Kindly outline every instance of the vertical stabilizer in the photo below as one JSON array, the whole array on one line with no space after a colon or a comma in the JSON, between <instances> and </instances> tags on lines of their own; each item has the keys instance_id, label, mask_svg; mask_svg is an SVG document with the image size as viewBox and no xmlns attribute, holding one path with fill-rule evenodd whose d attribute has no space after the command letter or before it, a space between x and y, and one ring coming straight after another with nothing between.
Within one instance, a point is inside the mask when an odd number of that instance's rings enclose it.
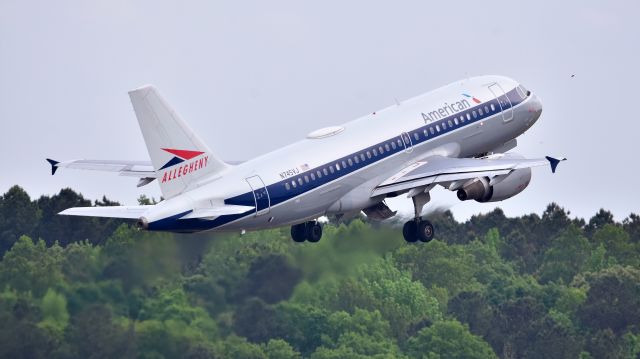
<instances>
[{"instance_id":1,"label":"vertical stabilizer","mask_svg":"<svg viewBox=\"0 0 640 359\"><path fill-rule=\"evenodd\" d=\"M211 151L170 106L161 96L155 87L149 85L130 91L129 95L155 171L163 196L168 199L189 189L202 177L219 173L227 169L228 165L213 155Z\"/></svg>"}]
</instances>

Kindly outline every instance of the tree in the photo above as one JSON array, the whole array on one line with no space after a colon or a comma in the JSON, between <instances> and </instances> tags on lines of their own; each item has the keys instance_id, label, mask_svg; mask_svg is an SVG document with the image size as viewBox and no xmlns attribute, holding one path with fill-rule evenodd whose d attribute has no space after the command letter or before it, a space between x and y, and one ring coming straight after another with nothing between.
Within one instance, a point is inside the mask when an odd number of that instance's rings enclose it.
<instances>
[{"instance_id":1,"label":"tree","mask_svg":"<svg viewBox=\"0 0 640 359\"><path fill-rule=\"evenodd\" d=\"M590 237L594 234L600 229L601 229L607 225L614 225L615 223L612 213L601 208L589 221L585 229L586 234Z\"/></svg>"},{"instance_id":2,"label":"tree","mask_svg":"<svg viewBox=\"0 0 640 359\"><path fill-rule=\"evenodd\" d=\"M610 329L617 334L623 332L630 326L640 324L640 269L629 267L614 266L600 272L584 275L589 286L586 299L578 314L582 322L589 327L598 330Z\"/></svg>"},{"instance_id":3,"label":"tree","mask_svg":"<svg viewBox=\"0 0 640 359\"><path fill-rule=\"evenodd\" d=\"M39 324L39 326L50 331L58 337L62 337L63 333L69 322L69 314L67 310L67 303L66 298L62 295L57 293L50 288L46 293L41 302L41 310L43 319Z\"/></svg>"},{"instance_id":4,"label":"tree","mask_svg":"<svg viewBox=\"0 0 640 359\"><path fill-rule=\"evenodd\" d=\"M286 341L279 339L272 339L265 345L263 349L265 353L269 359L300 359L301 355L290 346Z\"/></svg>"},{"instance_id":5,"label":"tree","mask_svg":"<svg viewBox=\"0 0 640 359\"><path fill-rule=\"evenodd\" d=\"M565 283L570 283L573 277L585 268L591 255L591 249L588 240L582 235L582 231L574 225L570 225L560 236L553 240L551 247L545 252L543 262L540 271L540 278L542 282L556 281L561 280Z\"/></svg>"},{"instance_id":6,"label":"tree","mask_svg":"<svg viewBox=\"0 0 640 359\"><path fill-rule=\"evenodd\" d=\"M135 355L135 339L132 326L124 327L113 322L113 317L110 309L102 305L94 305L86 308L73 319L68 338L69 343L72 344L74 356L78 357L95 359L102 358L133 358Z\"/></svg>"},{"instance_id":7,"label":"tree","mask_svg":"<svg viewBox=\"0 0 640 359\"><path fill-rule=\"evenodd\" d=\"M60 268L60 264L62 257L62 249L58 246L47 248L44 241L40 240L34 243L31 238L23 235L5 255L0 265L0 283L1 283L17 290L25 292L29 291L38 297L43 296L50 286L55 285L62 285L64 281Z\"/></svg>"},{"instance_id":8,"label":"tree","mask_svg":"<svg viewBox=\"0 0 640 359\"><path fill-rule=\"evenodd\" d=\"M390 323L393 333L401 338L406 335L406 331L411 324L418 323L425 320L434 321L442 317L437 299L432 296L420 282L412 280L409 272L400 270L395 267L390 259L380 259L359 267L355 276L345 278L337 287L329 288L338 292L332 294L332 308L353 312L356 307L372 311L379 310L383 317Z\"/></svg>"},{"instance_id":9,"label":"tree","mask_svg":"<svg viewBox=\"0 0 640 359\"><path fill-rule=\"evenodd\" d=\"M623 220L623 227L630 237L630 239L633 243L640 244L640 215L631 213L627 218Z\"/></svg>"},{"instance_id":10,"label":"tree","mask_svg":"<svg viewBox=\"0 0 640 359\"><path fill-rule=\"evenodd\" d=\"M449 245L438 240L434 240L427 246L418 247L414 246L400 248L397 252L395 260L398 264L399 268L413 273L413 277L418 280L427 288L434 286L446 288L450 296L454 296L462 291L480 287L474 276L474 257L466 251L466 247L459 245Z\"/></svg>"},{"instance_id":11,"label":"tree","mask_svg":"<svg viewBox=\"0 0 640 359\"><path fill-rule=\"evenodd\" d=\"M235 312L233 324L234 331L239 335L245 337L250 341L260 343L265 342L274 337L275 317L275 310L270 306L258 298L249 298L243 305L239 306Z\"/></svg>"},{"instance_id":12,"label":"tree","mask_svg":"<svg viewBox=\"0 0 640 359\"><path fill-rule=\"evenodd\" d=\"M252 263L247 275L245 291L247 295L256 296L268 303L272 304L285 299L289 298L294 288L298 283L303 275L298 268L292 266L284 255L273 254L260 257Z\"/></svg>"},{"instance_id":13,"label":"tree","mask_svg":"<svg viewBox=\"0 0 640 359\"><path fill-rule=\"evenodd\" d=\"M41 217L41 212L36 204L32 202L28 194L20 186L12 186L4 195L0 196L0 256L6 252L20 236L27 235L32 235Z\"/></svg>"},{"instance_id":14,"label":"tree","mask_svg":"<svg viewBox=\"0 0 640 359\"><path fill-rule=\"evenodd\" d=\"M267 356L259 345L247 342L246 339L235 336L227 337L222 344L221 353L221 358L248 359L267 359Z\"/></svg>"},{"instance_id":15,"label":"tree","mask_svg":"<svg viewBox=\"0 0 640 359\"><path fill-rule=\"evenodd\" d=\"M450 300L448 306L448 311L459 321L468 325L472 333L483 337L489 330L493 316L492 308L482 293L474 291L475 292L462 292Z\"/></svg>"},{"instance_id":16,"label":"tree","mask_svg":"<svg viewBox=\"0 0 640 359\"><path fill-rule=\"evenodd\" d=\"M415 358L430 358L435 357L444 359L451 358L498 358L488 344L479 337L474 335L469 332L468 328L457 321L452 320L450 321L440 321L433 324L432 326L424 328L414 337L409 338L407 345L409 354Z\"/></svg>"},{"instance_id":17,"label":"tree","mask_svg":"<svg viewBox=\"0 0 640 359\"><path fill-rule=\"evenodd\" d=\"M593 241L597 244L603 243L606 249L607 257L611 258L612 257L619 263L625 265L632 265L636 266L640 265L640 260L638 257L638 253L636 250L636 246L630 241L629 236L620 226L609 224L605 224L593 234Z\"/></svg>"}]
</instances>

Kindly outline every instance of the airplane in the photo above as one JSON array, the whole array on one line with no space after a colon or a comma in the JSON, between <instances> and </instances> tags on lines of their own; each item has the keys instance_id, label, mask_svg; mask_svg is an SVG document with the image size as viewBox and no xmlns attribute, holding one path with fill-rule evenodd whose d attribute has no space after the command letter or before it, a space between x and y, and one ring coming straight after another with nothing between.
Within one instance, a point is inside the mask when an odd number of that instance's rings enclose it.
<instances>
[{"instance_id":1,"label":"airplane","mask_svg":"<svg viewBox=\"0 0 640 359\"><path fill-rule=\"evenodd\" d=\"M244 231L291 226L291 237L296 242L318 242L322 235L322 224L318 220L322 215L345 221L363 212L369 219L381 221L397 214L386 205L385 198L405 195L413 201L414 217L403 225L403 237L408 242L430 242L434 236L434 226L420 214L430 199L430 192L437 184L455 193L461 201L493 202L508 199L522 192L530 184L532 167L549 165L554 174L561 159L550 157L530 159L509 151L517 146L517 139L539 119L543 108L540 99L515 80L501 76L479 76L458 81L343 124L315 130L297 142L241 163L232 163L221 160L181 118L152 85L133 89L129 94L151 161L74 160L61 162L50 159L52 176L60 168L106 171L137 178L139 187L157 180L164 200L154 205L99 207L77 207L64 210L61 215L105 217L135 219L140 230L188 233L207 231Z\"/></svg>"}]
</instances>

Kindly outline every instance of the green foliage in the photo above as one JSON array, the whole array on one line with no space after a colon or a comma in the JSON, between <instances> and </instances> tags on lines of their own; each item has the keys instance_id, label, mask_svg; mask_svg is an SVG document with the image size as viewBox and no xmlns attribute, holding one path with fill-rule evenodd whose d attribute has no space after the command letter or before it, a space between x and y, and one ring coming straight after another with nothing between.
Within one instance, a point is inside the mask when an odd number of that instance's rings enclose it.
<instances>
[{"instance_id":1,"label":"green foliage","mask_svg":"<svg viewBox=\"0 0 640 359\"><path fill-rule=\"evenodd\" d=\"M616 333L624 332L629 326L637 326L640 321L640 268L615 266L599 272L586 274L585 279L588 285L587 298L579 311L579 315L583 323L592 329L610 329Z\"/></svg>"},{"instance_id":2,"label":"green foliage","mask_svg":"<svg viewBox=\"0 0 640 359\"><path fill-rule=\"evenodd\" d=\"M271 339L265 346L264 344L263 350L269 359L301 359L301 354L294 350L289 343L281 339Z\"/></svg>"},{"instance_id":3,"label":"green foliage","mask_svg":"<svg viewBox=\"0 0 640 359\"><path fill-rule=\"evenodd\" d=\"M62 258L62 249L57 245L47 248L44 241L40 240L35 242L30 238L23 235L5 255L0 265L0 283L23 292L31 292L37 296L42 296L51 285L61 284L63 281L60 265Z\"/></svg>"},{"instance_id":4,"label":"green foliage","mask_svg":"<svg viewBox=\"0 0 640 359\"><path fill-rule=\"evenodd\" d=\"M0 357L105 358L410 358L637 358L640 353L640 216L632 214L619 224L608 211L601 210L586 223L553 203L540 216L533 214L510 219L499 209L474 217L462 224L448 211L432 213L429 218L438 226L438 239L427 244L406 244L398 228L368 223L362 217L341 225L325 225L323 240L316 244L291 242L288 227L241 235L204 233L187 235L139 231L120 221L63 217L55 214L64 208L92 204L71 189L33 200L17 185L0 197ZM93 205L115 205L104 197ZM141 197L140 203L151 203L155 200Z\"/></svg>"},{"instance_id":5,"label":"green foliage","mask_svg":"<svg viewBox=\"0 0 640 359\"><path fill-rule=\"evenodd\" d=\"M38 324L43 328L45 328L53 332L56 336L61 337L69 322L69 314L67 310L67 303L66 298L62 295L57 293L53 290L49 289L44 296L41 303L42 321Z\"/></svg>"},{"instance_id":6,"label":"green foliage","mask_svg":"<svg viewBox=\"0 0 640 359\"><path fill-rule=\"evenodd\" d=\"M413 358L475 358L479 359L492 358L498 358L489 345L479 337L471 334L467 328L459 322L455 321L442 321L435 323L431 326L420 330L416 336L409 339L407 344L409 353Z\"/></svg>"},{"instance_id":7,"label":"green foliage","mask_svg":"<svg viewBox=\"0 0 640 359\"><path fill-rule=\"evenodd\" d=\"M540 278L542 282L557 281L561 280L565 283L570 283L574 276L582 271L587 264L591 256L591 250L589 242L581 233L580 229L571 224L562 234L553 241L551 247L545 252L543 262L540 271Z\"/></svg>"}]
</instances>

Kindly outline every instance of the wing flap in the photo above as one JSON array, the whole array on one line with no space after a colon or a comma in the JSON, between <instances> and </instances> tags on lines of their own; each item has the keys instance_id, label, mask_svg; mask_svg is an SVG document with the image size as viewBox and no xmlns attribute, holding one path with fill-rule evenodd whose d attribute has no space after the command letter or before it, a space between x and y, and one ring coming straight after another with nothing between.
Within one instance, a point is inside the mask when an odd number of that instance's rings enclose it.
<instances>
[{"instance_id":1,"label":"wing flap","mask_svg":"<svg viewBox=\"0 0 640 359\"><path fill-rule=\"evenodd\" d=\"M198 218L203 219L221 216L224 215L242 214L251 211L255 211L255 207L251 206L233 205L223 205L215 207L195 209L188 214L179 219L187 219Z\"/></svg>"}]
</instances>

